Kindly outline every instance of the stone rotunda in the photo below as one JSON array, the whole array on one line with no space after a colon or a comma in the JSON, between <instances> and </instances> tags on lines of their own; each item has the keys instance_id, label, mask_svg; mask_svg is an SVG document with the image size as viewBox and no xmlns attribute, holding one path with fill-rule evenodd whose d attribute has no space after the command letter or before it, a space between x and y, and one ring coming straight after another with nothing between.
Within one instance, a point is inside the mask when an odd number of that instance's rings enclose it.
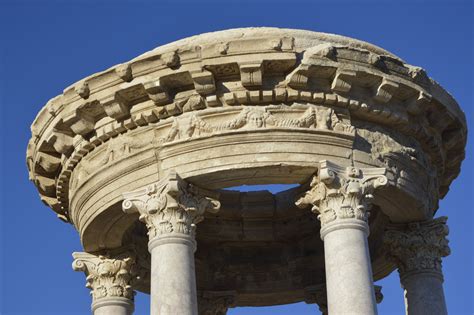
<instances>
[{"instance_id":1,"label":"stone rotunda","mask_svg":"<svg viewBox=\"0 0 474 315\"><path fill-rule=\"evenodd\" d=\"M341 36L307 31L270 28L247 28L203 34L161 46L134 59L81 80L44 105L32 125L27 157L30 178L38 189L42 201L78 231L85 252L74 253L73 269L85 272L85 280L92 293L92 312L97 315L124 315L133 313L135 290L151 294L151 314L202 315L225 314L231 307L276 305L303 301L316 304L323 314L375 314L383 293L374 283L398 269L405 294L407 314L446 314L441 258L449 254L446 217L434 218L440 201L459 172L464 153L467 132L465 117L455 100L421 68L407 64L397 56L369 43ZM267 191L240 192L226 188L249 184L299 184L294 188L273 195Z\"/></svg>"}]
</instances>

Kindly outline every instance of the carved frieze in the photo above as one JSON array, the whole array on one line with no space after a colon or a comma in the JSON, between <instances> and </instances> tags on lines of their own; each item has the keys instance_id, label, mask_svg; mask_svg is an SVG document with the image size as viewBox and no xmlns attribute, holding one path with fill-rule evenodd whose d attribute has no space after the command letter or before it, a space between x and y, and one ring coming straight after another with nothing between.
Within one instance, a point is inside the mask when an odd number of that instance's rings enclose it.
<instances>
[{"instance_id":1,"label":"carved frieze","mask_svg":"<svg viewBox=\"0 0 474 315\"><path fill-rule=\"evenodd\" d=\"M119 158L132 153L133 149L139 149L144 147L150 143L150 141L146 139L140 138L135 138L125 135L121 135L111 139L108 144L104 155L100 162L100 165L106 165L111 162Z\"/></svg>"},{"instance_id":2,"label":"carved frieze","mask_svg":"<svg viewBox=\"0 0 474 315\"><path fill-rule=\"evenodd\" d=\"M69 183L69 187L71 190L75 190L81 182L83 182L90 174L95 169L95 163L91 163L88 159L82 159L80 164L74 169L74 174L75 175L71 176L71 179Z\"/></svg>"},{"instance_id":3,"label":"carved frieze","mask_svg":"<svg viewBox=\"0 0 474 315\"><path fill-rule=\"evenodd\" d=\"M371 205L374 190L388 184L385 168L358 168L350 166L346 167L342 167L327 161L320 161L317 173L313 178L310 185L310 189L296 202L297 206L302 208L311 205L313 212L318 214L318 218L321 222L321 226L336 220L340 220L351 218L360 220L367 222Z\"/></svg>"},{"instance_id":4,"label":"carved frieze","mask_svg":"<svg viewBox=\"0 0 474 315\"><path fill-rule=\"evenodd\" d=\"M385 232L384 241L388 250L388 255L391 260L396 263L402 276L409 272L429 271L441 273L441 258L450 255L450 250L447 238L449 231L447 224L447 217L441 217L429 221L410 223L403 226L392 226Z\"/></svg>"},{"instance_id":5,"label":"carved frieze","mask_svg":"<svg viewBox=\"0 0 474 315\"><path fill-rule=\"evenodd\" d=\"M123 210L127 213L131 213L138 212L140 215L139 219L146 224L150 240L161 235L176 233L194 236L196 224L203 219L204 212L217 212L220 207L220 203L214 193L202 189L186 182L179 177L176 173L172 172L157 183L152 184L141 190L124 194L124 200L122 206Z\"/></svg>"},{"instance_id":6,"label":"carved frieze","mask_svg":"<svg viewBox=\"0 0 474 315\"><path fill-rule=\"evenodd\" d=\"M436 184L429 188L444 195L453 179L457 176L464 153L466 138L466 125L464 115L452 97L446 92L420 68L407 64L395 56L374 46L347 38L343 40L324 34L285 30L252 29L239 31L238 36L232 31L216 36L209 34L173 44L174 48L159 48L130 61L86 78L68 88L59 96L51 100L38 115L32 126L32 136L28 148L28 162L31 177L45 201L63 217L67 219L69 200L67 183L77 163L87 153L108 144L106 140L130 130L165 120L171 116L181 120L182 113L193 112L208 108L250 105L289 104L296 101L307 102L348 110L352 118L393 128L394 132L411 136L421 143L423 151L436 167ZM60 160L60 165L44 169L43 152L56 157L55 166ZM58 177L55 189L43 189L52 179ZM90 148L82 148L80 142L72 145L72 140L78 137ZM109 119L104 127L104 117ZM109 131L100 130L107 126Z\"/></svg>"},{"instance_id":7,"label":"carved frieze","mask_svg":"<svg viewBox=\"0 0 474 315\"><path fill-rule=\"evenodd\" d=\"M299 118L281 117L273 113L271 107L243 107L241 111L232 119L217 123L210 123L206 121L197 114L193 114L185 117L174 118L172 125L166 136L162 138L160 142L164 143L196 137L215 134L233 130L246 129L273 128L312 128L320 130L333 130L339 132L350 133L354 133L354 127L347 122L339 118L335 110L329 107L317 106L309 105L304 113Z\"/></svg>"},{"instance_id":8,"label":"carved frieze","mask_svg":"<svg viewBox=\"0 0 474 315\"><path fill-rule=\"evenodd\" d=\"M97 154L93 157L88 156L80 160L80 161L74 170L74 174L69 183L69 188L73 190L92 174L98 170L117 160L127 157L138 149L142 149L151 144L151 141L143 137L134 137L126 135L119 135L110 139L106 144L105 151L98 155Z\"/></svg>"}]
</instances>

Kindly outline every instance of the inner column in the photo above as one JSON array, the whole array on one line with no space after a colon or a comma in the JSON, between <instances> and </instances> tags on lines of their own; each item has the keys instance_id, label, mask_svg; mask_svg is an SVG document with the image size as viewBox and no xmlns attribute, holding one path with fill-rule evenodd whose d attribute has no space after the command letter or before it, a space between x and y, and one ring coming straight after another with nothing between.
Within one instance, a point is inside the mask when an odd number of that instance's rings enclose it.
<instances>
[{"instance_id":1,"label":"inner column","mask_svg":"<svg viewBox=\"0 0 474 315\"><path fill-rule=\"evenodd\" d=\"M439 218L420 222L416 222L400 225L394 225L388 228L384 237L384 242L388 247L392 261L397 265L399 272L401 284L405 294L406 312L409 315L435 314L444 315L448 313L446 305L443 287L443 282L442 263L441 258L449 255L450 251L447 238L448 232L447 217L441 217Z\"/></svg>"}]
</instances>

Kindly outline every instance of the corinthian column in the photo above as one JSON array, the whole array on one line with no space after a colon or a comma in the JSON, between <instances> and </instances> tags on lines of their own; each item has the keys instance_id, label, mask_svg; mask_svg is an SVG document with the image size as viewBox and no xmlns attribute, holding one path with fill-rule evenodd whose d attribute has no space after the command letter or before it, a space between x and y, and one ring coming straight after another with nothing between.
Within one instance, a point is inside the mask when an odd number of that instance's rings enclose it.
<instances>
[{"instance_id":1,"label":"corinthian column","mask_svg":"<svg viewBox=\"0 0 474 315\"><path fill-rule=\"evenodd\" d=\"M449 231L446 223L447 217L441 217L434 220L416 223L411 223L402 227L392 226L385 234L384 242L388 245L390 258L397 264L400 276L401 283L405 293L406 312L410 315L433 314L441 315L447 314L447 310L443 288L443 279L441 258L449 255L450 251L446 237Z\"/></svg>"},{"instance_id":2,"label":"corinthian column","mask_svg":"<svg viewBox=\"0 0 474 315\"><path fill-rule=\"evenodd\" d=\"M73 253L74 261L72 266L75 271L83 271L86 275L87 282L86 287L90 288L93 299L92 306L92 313L95 315L129 315L133 313L134 307L134 292L130 283L134 278L134 272L133 268L135 263L134 256L127 252L116 256L111 257L80 252Z\"/></svg>"},{"instance_id":3,"label":"corinthian column","mask_svg":"<svg viewBox=\"0 0 474 315\"><path fill-rule=\"evenodd\" d=\"M124 194L123 210L127 213L139 212L139 219L147 225L149 239L148 248L151 254L151 314L156 315L174 314L187 315L197 315L197 304L194 255L196 249L195 236L196 224L202 220L205 211L218 212L221 203L210 197L213 193L187 183L172 171L170 174L158 182L140 190Z\"/></svg>"},{"instance_id":4,"label":"corinthian column","mask_svg":"<svg viewBox=\"0 0 474 315\"><path fill-rule=\"evenodd\" d=\"M321 237L324 242L328 312L333 315L342 314L359 314L368 315L377 314L372 274L367 239L369 230L367 222L374 190L387 184L384 168L368 168L342 167L327 161L320 161L318 171L311 183L311 189L301 198L297 202L298 207L312 206L312 212L317 213L321 224Z\"/></svg>"}]
</instances>

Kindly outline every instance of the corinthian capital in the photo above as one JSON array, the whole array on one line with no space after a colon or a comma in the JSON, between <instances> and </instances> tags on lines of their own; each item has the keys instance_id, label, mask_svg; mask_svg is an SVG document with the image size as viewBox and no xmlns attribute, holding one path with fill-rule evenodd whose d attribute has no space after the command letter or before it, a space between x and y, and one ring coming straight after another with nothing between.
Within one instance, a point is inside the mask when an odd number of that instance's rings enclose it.
<instances>
[{"instance_id":1,"label":"corinthian capital","mask_svg":"<svg viewBox=\"0 0 474 315\"><path fill-rule=\"evenodd\" d=\"M311 205L313 212L318 214L318 218L323 226L324 225L336 220L349 218L362 220L366 222L368 217L374 190L380 187L387 185L386 168L369 168L343 167L327 161L320 161L317 172L311 181L310 188L295 204L301 208Z\"/></svg>"},{"instance_id":2,"label":"corinthian capital","mask_svg":"<svg viewBox=\"0 0 474 315\"><path fill-rule=\"evenodd\" d=\"M134 294L131 284L134 278L134 268L135 260L132 253L127 252L114 256L95 255L83 252L74 252L73 255L74 260L72 266L74 271L83 271L86 275L86 287L91 289L91 293L94 301L107 297L121 297L133 300Z\"/></svg>"},{"instance_id":3,"label":"corinthian capital","mask_svg":"<svg viewBox=\"0 0 474 315\"><path fill-rule=\"evenodd\" d=\"M203 219L203 215L207 211L214 213L220 209L220 203L217 199L216 193L202 189L198 187L188 183L180 178L175 172L171 172L170 174L158 182L150 185L143 189L128 193L123 194L124 200L122 204L123 210L127 213L140 213L139 219L146 224L150 240L160 235L174 233L190 235L194 235L195 225Z\"/></svg>"},{"instance_id":4,"label":"corinthian capital","mask_svg":"<svg viewBox=\"0 0 474 315\"><path fill-rule=\"evenodd\" d=\"M392 226L385 232L384 241L388 248L389 252L389 256L397 265L401 275L413 271L432 271L441 273L441 258L450 255L450 250L446 236L450 233L447 224L447 217L442 217L428 221L413 223L401 226Z\"/></svg>"}]
</instances>

